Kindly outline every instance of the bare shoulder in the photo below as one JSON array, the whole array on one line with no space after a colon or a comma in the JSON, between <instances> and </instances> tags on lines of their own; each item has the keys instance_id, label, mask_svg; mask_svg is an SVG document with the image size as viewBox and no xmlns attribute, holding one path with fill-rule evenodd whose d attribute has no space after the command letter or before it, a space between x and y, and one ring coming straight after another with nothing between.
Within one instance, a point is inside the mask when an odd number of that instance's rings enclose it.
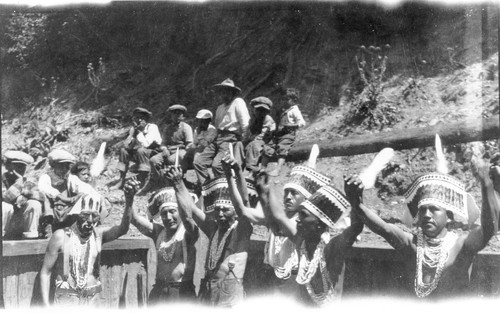
<instances>
[{"instance_id":1,"label":"bare shoulder","mask_svg":"<svg viewBox=\"0 0 500 313\"><path fill-rule=\"evenodd\" d=\"M57 249L58 250L62 248L64 241L65 235L66 237L65 230L63 229L59 229L54 232L49 240L47 248L47 250L53 250Z\"/></svg>"}]
</instances>

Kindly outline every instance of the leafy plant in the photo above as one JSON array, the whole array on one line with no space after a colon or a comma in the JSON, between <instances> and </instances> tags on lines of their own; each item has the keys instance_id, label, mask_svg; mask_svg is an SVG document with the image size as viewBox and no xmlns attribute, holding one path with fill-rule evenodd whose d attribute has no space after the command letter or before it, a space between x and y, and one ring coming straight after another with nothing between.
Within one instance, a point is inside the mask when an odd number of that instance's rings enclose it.
<instances>
[{"instance_id":1,"label":"leafy plant","mask_svg":"<svg viewBox=\"0 0 500 313\"><path fill-rule=\"evenodd\" d=\"M371 46L367 49L364 45L359 48L359 56L355 56L358 71L362 85L362 91L352 94L350 108L344 119L344 125L363 125L369 129L378 128L380 129L386 126L390 126L399 120L398 112L398 108L384 99L382 95L384 78L387 67L387 57L386 52L390 49L390 45L386 44L383 48L379 47Z\"/></svg>"}]
</instances>

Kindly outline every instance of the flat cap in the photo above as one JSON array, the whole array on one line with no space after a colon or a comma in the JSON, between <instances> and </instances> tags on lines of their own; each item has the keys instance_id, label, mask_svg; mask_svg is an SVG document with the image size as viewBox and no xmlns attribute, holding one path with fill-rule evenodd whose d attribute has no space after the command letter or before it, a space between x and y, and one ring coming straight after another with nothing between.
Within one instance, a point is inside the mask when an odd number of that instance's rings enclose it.
<instances>
[{"instance_id":1,"label":"flat cap","mask_svg":"<svg viewBox=\"0 0 500 313\"><path fill-rule=\"evenodd\" d=\"M75 163L77 158L70 153L64 150L60 149L55 149L48 154L48 158L50 162L63 163Z\"/></svg>"},{"instance_id":2,"label":"flat cap","mask_svg":"<svg viewBox=\"0 0 500 313\"><path fill-rule=\"evenodd\" d=\"M198 119L211 119L213 116L212 112L206 109L201 109L203 110L198 111L196 117Z\"/></svg>"},{"instance_id":3,"label":"flat cap","mask_svg":"<svg viewBox=\"0 0 500 313\"><path fill-rule=\"evenodd\" d=\"M269 98L261 96L262 97L258 97L251 100L250 103L254 108L258 108L260 107L264 108L268 110L271 110L272 105L273 105L271 100Z\"/></svg>"},{"instance_id":4,"label":"flat cap","mask_svg":"<svg viewBox=\"0 0 500 313\"><path fill-rule=\"evenodd\" d=\"M148 116L149 117L153 116L152 115L152 113L148 110L144 108L140 107L136 107L133 111L132 113L133 115L138 114L144 114Z\"/></svg>"},{"instance_id":5,"label":"flat cap","mask_svg":"<svg viewBox=\"0 0 500 313\"><path fill-rule=\"evenodd\" d=\"M167 110L168 111L172 111L177 110L185 112L183 113L187 112L187 108L185 106L178 104L173 104L175 105L171 105Z\"/></svg>"},{"instance_id":6,"label":"flat cap","mask_svg":"<svg viewBox=\"0 0 500 313\"><path fill-rule=\"evenodd\" d=\"M28 154L24 152L20 151L10 150L11 151L7 151L4 153L5 159L15 163L23 163L27 165L28 165L34 162L34 159Z\"/></svg>"}]
</instances>

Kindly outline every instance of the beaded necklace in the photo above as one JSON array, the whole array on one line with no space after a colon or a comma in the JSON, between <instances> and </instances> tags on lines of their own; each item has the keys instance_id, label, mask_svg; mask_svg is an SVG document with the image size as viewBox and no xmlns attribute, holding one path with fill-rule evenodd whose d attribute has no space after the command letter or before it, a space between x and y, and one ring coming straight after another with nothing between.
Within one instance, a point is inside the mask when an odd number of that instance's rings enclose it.
<instances>
[{"instance_id":1,"label":"beaded necklace","mask_svg":"<svg viewBox=\"0 0 500 313\"><path fill-rule=\"evenodd\" d=\"M293 247L292 253L290 255L283 266L279 266L281 260L280 253L282 249L283 245L289 239L286 237L278 236L274 236L274 249L273 262L275 266L275 275L279 278L284 280L289 279L291 275L292 269L298 265L298 256L295 248Z\"/></svg>"},{"instance_id":2,"label":"beaded necklace","mask_svg":"<svg viewBox=\"0 0 500 313\"><path fill-rule=\"evenodd\" d=\"M448 232L444 238L438 239L425 238L421 229L419 229L417 233L417 258L415 283L415 293L420 298L426 297L436 289L444 267L448 259L450 249L456 241L457 235L452 232ZM423 283L422 278L422 265L429 269L436 269L433 280L429 283Z\"/></svg>"},{"instance_id":3,"label":"beaded necklace","mask_svg":"<svg viewBox=\"0 0 500 313\"><path fill-rule=\"evenodd\" d=\"M71 250L69 257L70 273L73 279L76 283L76 289L82 289L86 286L87 282L88 274L88 266L90 261L90 257L91 243L95 244L95 240L90 240L91 236L85 240L82 241L81 237L77 228L75 223L71 228L70 240ZM85 248L85 254L83 260L81 257L81 253Z\"/></svg>"},{"instance_id":4,"label":"beaded necklace","mask_svg":"<svg viewBox=\"0 0 500 313\"><path fill-rule=\"evenodd\" d=\"M166 230L163 230L163 235L160 242L158 249L159 252L162 257L167 263L171 263L179 242L181 242L185 232L184 225L180 224L175 234L167 242L167 235Z\"/></svg>"},{"instance_id":5,"label":"beaded necklace","mask_svg":"<svg viewBox=\"0 0 500 313\"><path fill-rule=\"evenodd\" d=\"M218 244L218 240L220 231L218 228L215 234L210 243L209 250L208 258L206 268L211 271L215 269L224 249L227 238L229 236L233 229L235 229L239 221L236 221L228 228Z\"/></svg>"},{"instance_id":6,"label":"beaded necklace","mask_svg":"<svg viewBox=\"0 0 500 313\"><path fill-rule=\"evenodd\" d=\"M330 240L330 234L326 232L321 235L321 239L314 252L312 260L308 261L307 252L305 246L305 242L303 242L300 251L300 259L298 273L296 280L300 285L306 285L306 288L311 298L316 304L321 305L331 302L336 297L336 293L333 287L328 270L326 267L326 260L324 254L324 249ZM311 280L316 273L319 266L323 287L323 292L316 293L310 283Z\"/></svg>"}]
</instances>

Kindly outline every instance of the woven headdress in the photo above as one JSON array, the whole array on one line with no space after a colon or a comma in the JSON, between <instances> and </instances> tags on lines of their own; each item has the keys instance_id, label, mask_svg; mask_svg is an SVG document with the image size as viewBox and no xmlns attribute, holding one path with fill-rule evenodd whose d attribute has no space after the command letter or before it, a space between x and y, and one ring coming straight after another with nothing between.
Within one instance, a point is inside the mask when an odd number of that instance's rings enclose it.
<instances>
[{"instance_id":1,"label":"woven headdress","mask_svg":"<svg viewBox=\"0 0 500 313\"><path fill-rule=\"evenodd\" d=\"M331 229L335 228L335 223L350 213L351 207L348 201L343 194L332 186L323 186L308 199L301 204L302 207L306 209L318 218Z\"/></svg>"},{"instance_id":2,"label":"woven headdress","mask_svg":"<svg viewBox=\"0 0 500 313\"><path fill-rule=\"evenodd\" d=\"M149 200L148 207L146 212L147 216L150 221L155 221L159 222L160 212L163 207L178 207L177 199L176 197L175 190L171 187L167 187L162 189L161 189L151 196ZM190 193L195 203L197 200L197 195Z\"/></svg>"},{"instance_id":3,"label":"woven headdress","mask_svg":"<svg viewBox=\"0 0 500 313\"><path fill-rule=\"evenodd\" d=\"M246 185L248 194L249 202L251 208L255 208L256 207L258 202L259 202L259 197L255 187L255 182L254 180L250 178L246 178Z\"/></svg>"},{"instance_id":4,"label":"woven headdress","mask_svg":"<svg viewBox=\"0 0 500 313\"><path fill-rule=\"evenodd\" d=\"M213 179L206 182L202 187L202 193L204 204L204 211L207 213L212 212L217 206L234 207L231 200L229 192L228 185L227 181L225 177L218 177Z\"/></svg>"},{"instance_id":5,"label":"woven headdress","mask_svg":"<svg viewBox=\"0 0 500 313\"><path fill-rule=\"evenodd\" d=\"M300 165L293 168L290 174L290 177L288 181L284 186L284 189L294 189L298 191L303 194L305 198L309 198L313 194L321 187L329 184L331 180L326 176L320 173L315 170L316 160L319 153L319 149L316 144L312 147L309 159L306 166Z\"/></svg>"},{"instance_id":6,"label":"woven headdress","mask_svg":"<svg viewBox=\"0 0 500 313\"><path fill-rule=\"evenodd\" d=\"M453 177L447 174L447 166L441 146L441 142L439 137L436 133L436 158L437 172L432 173L419 176L411 185L404 195L411 216L416 219L418 211L421 206L431 204L442 208L453 213L455 221L471 225L479 217L479 210L470 194L466 192L464 184Z\"/></svg>"}]
</instances>

